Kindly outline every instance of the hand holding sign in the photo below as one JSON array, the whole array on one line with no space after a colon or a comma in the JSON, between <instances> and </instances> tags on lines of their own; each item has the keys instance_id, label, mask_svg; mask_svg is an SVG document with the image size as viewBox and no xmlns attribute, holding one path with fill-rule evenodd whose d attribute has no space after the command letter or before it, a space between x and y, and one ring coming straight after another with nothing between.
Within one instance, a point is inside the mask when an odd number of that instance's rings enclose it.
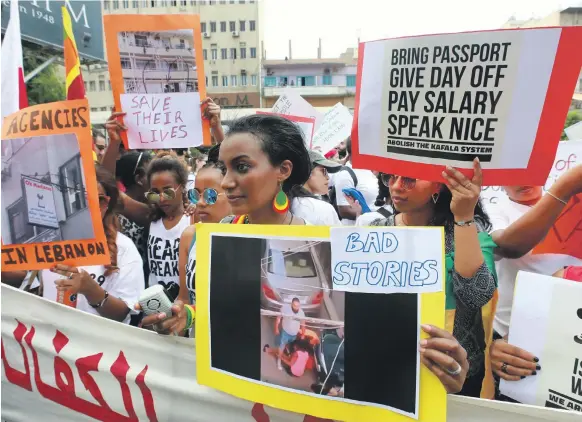
<instances>
[{"instance_id":1,"label":"hand holding sign","mask_svg":"<svg viewBox=\"0 0 582 422\"><path fill-rule=\"evenodd\" d=\"M449 166L442 172L447 188L451 191L452 197L450 208L457 221L469 221L473 218L475 207L478 201L481 190L482 178L482 173L479 159L475 158L473 162L474 173L471 181L459 171Z\"/></svg>"},{"instance_id":2,"label":"hand holding sign","mask_svg":"<svg viewBox=\"0 0 582 422\"><path fill-rule=\"evenodd\" d=\"M120 133L122 131L126 131L127 127L120 121L117 119L125 117L126 113L122 112L113 112L110 116L106 122L105 127L107 131L110 141L121 142L121 138Z\"/></svg>"}]
</instances>

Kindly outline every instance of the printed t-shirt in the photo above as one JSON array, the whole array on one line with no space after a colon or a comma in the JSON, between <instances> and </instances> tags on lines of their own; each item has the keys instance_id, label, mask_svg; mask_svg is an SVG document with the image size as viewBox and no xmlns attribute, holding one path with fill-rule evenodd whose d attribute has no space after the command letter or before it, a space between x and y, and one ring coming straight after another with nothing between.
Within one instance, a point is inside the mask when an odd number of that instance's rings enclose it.
<instances>
[{"instance_id":1,"label":"printed t-shirt","mask_svg":"<svg viewBox=\"0 0 582 422\"><path fill-rule=\"evenodd\" d=\"M369 170L353 169L358 181L357 186L354 186L354 182L349 172L344 170L334 174L333 182L336 189L336 202L338 207L343 206L349 206L349 203L344 194L342 189L351 188L355 188L361 193L371 211L376 211L377 207L374 205L379 193L378 180L376 176ZM351 226L355 225L355 220L344 219L341 220L343 225ZM351 162L346 165L351 167Z\"/></svg>"},{"instance_id":2,"label":"printed t-shirt","mask_svg":"<svg viewBox=\"0 0 582 422\"><path fill-rule=\"evenodd\" d=\"M190 217L185 214L174 227L168 230L164 226L162 218L150 224L150 228L147 245L148 253L149 273L148 287L158 284L162 284L166 290L175 284L174 288L179 289L179 270L178 264L180 237L182 233L190 224Z\"/></svg>"},{"instance_id":3,"label":"printed t-shirt","mask_svg":"<svg viewBox=\"0 0 582 422\"><path fill-rule=\"evenodd\" d=\"M111 297L115 297L125 302L130 311L122 323L128 324L130 320L130 314L135 313L134 307L144 289L144 285L143 264L142 259L134 243L126 236L118 232L116 242L118 250L117 255L117 266L119 270L114 272L108 276L104 276L105 266L94 266L78 267L89 273L93 279L97 281L103 289L107 291ZM50 300L56 301L57 295L55 281L63 278L63 276L44 269L41 274L43 285L43 297ZM98 311L90 306L85 296L79 294L77 297L77 309L89 313L96 315L100 315Z\"/></svg>"},{"instance_id":4,"label":"printed t-shirt","mask_svg":"<svg viewBox=\"0 0 582 422\"><path fill-rule=\"evenodd\" d=\"M533 255L531 251L519 259L497 259L496 267L499 283L498 291L499 297L494 323L494 329L502 336L508 335L516 278L519 270L546 275L552 275L567 265L582 265L582 260L564 254L541 254ZM502 197L497 204L487 204L486 209L492 224L492 232L505 229L527 212L530 207L511 201L508 197Z\"/></svg>"},{"instance_id":5,"label":"printed t-shirt","mask_svg":"<svg viewBox=\"0 0 582 422\"><path fill-rule=\"evenodd\" d=\"M369 212L361 215L357 218L355 222L355 226L370 226L373 221L380 219L386 218L386 216L377 211L372 211L374 212ZM393 208L389 205L384 205L382 208L386 209L390 214L393 214Z\"/></svg>"},{"instance_id":6,"label":"printed t-shirt","mask_svg":"<svg viewBox=\"0 0 582 422\"><path fill-rule=\"evenodd\" d=\"M309 221L312 225L323 226L340 226L341 224L339 217L331 204L319 199L307 197L302 197L298 198L294 198L291 205L291 211L293 215L303 218L305 221Z\"/></svg>"},{"instance_id":7,"label":"printed t-shirt","mask_svg":"<svg viewBox=\"0 0 582 422\"><path fill-rule=\"evenodd\" d=\"M195 236L193 242L190 249L187 262L186 271L186 284L188 289L191 302L194 306L196 304L195 287L195 279L196 257L196 251Z\"/></svg>"},{"instance_id":8,"label":"printed t-shirt","mask_svg":"<svg viewBox=\"0 0 582 422\"><path fill-rule=\"evenodd\" d=\"M290 335L296 335L299 331L301 326L301 322L293 317L301 318L306 316L301 308L298 313L294 313L290 304L284 304L281 309L282 316L282 327L285 332Z\"/></svg>"}]
</instances>

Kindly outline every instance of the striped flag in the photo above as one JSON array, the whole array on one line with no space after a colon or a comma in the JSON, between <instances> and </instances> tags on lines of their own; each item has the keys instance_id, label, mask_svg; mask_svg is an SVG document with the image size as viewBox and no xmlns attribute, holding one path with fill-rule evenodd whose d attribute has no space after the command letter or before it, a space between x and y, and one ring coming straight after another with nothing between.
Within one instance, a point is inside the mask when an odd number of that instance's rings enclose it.
<instances>
[{"instance_id":1,"label":"striped flag","mask_svg":"<svg viewBox=\"0 0 582 422\"><path fill-rule=\"evenodd\" d=\"M81 72L80 60L74 36L71 18L65 6L62 6L64 37L64 53L66 77L66 88L67 100L81 99L85 98L85 91L84 84Z\"/></svg>"},{"instance_id":2,"label":"striped flag","mask_svg":"<svg viewBox=\"0 0 582 422\"><path fill-rule=\"evenodd\" d=\"M28 106L28 101L23 70L23 56L21 38L18 0L12 0L10 3L10 19L8 23L1 49L1 110L2 118L19 110Z\"/></svg>"}]
</instances>

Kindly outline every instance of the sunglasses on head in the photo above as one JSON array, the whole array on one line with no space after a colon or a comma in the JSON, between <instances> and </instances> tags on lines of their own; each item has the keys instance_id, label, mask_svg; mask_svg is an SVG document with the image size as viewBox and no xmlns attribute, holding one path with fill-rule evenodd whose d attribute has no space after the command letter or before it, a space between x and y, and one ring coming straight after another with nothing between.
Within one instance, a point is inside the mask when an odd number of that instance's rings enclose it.
<instances>
[{"instance_id":1,"label":"sunglasses on head","mask_svg":"<svg viewBox=\"0 0 582 422\"><path fill-rule=\"evenodd\" d=\"M400 178L403 189L408 190L413 189L416 185L417 179L391 174L386 174L382 173L380 176L381 182L387 187L389 187L395 183L399 177Z\"/></svg>"},{"instance_id":2,"label":"sunglasses on head","mask_svg":"<svg viewBox=\"0 0 582 422\"><path fill-rule=\"evenodd\" d=\"M167 188L163 189L159 194L159 192L149 191L145 193L145 196L148 201L154 203L159 203L161 199L168 200L172 200L176 198L177 192L181 187L175 188L177 189L171 188Z\"/></svg>"},{"instance_id":3,"label":"sunglasses on head","mask_svg":"<svg viewBox=\"0 0 582 422\"><path fill-rule=\"evenodd\" d=\"M224 194L222 193L218 193L215 189L211 188L206 188L202 193L202 197L207 205L214 205L217 201L219 196ZM197 204L201 199L201 195L198 190L194 189L190 189L188 192L188 197L189 201L193 204Z\"/></svg>"}]
</instances>

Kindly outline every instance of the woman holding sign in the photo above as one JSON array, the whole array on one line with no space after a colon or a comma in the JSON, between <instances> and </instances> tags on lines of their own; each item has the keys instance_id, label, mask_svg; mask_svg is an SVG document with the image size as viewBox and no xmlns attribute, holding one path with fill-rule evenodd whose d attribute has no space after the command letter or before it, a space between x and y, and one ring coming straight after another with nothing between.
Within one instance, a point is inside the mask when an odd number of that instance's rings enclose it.
<instances>
[{"instance_id":1,"label":"woman holding sign","mask_svg":"<svg viewBox=\"0 0 582 422\"><path fill-rule=\"evenodd\" d=\"M470 180L453 168L447 167L443 174L444 183L429 182L391 174L381 174L382 181L389 189L391 202L396 214L387 218L375 220L371 224L377 226L444 226L447 274L446 287L447 329L461 344L468 354L470 368L460 394L475 397L480 396L485 374L485 352L490 324L482 316L488 312L483 309L493 298L496 290L496 278L493 257L494 244L487 233L490 223L479 202L482 179L482 174L479 160L474 160L474 176ZM439 365L422 352L422 361L433 370ZM447 374L455 377L454 371Z\"/></svg>"}]
</instances>

